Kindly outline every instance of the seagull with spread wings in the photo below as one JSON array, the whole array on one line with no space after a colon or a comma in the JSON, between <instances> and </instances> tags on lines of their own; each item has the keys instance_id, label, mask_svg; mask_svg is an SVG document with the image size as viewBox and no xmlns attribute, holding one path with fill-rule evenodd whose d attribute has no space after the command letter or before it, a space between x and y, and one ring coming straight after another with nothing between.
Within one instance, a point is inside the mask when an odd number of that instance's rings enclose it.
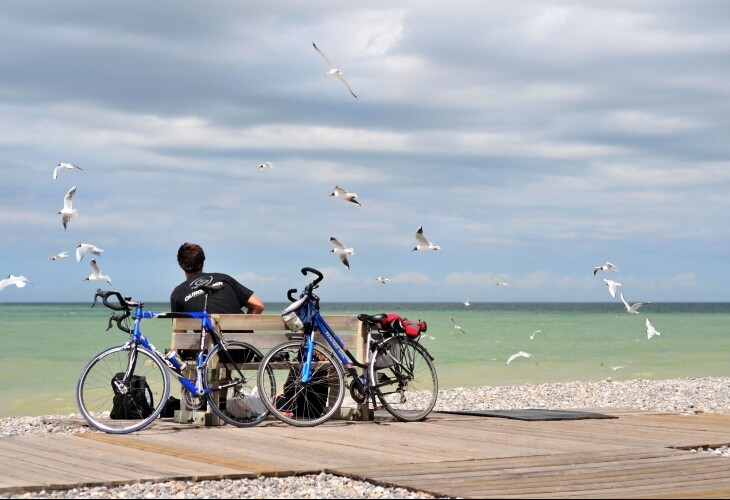
<instances>
[{"instance_id":1,"label":"seagull with spread wings","mask_svg":"<svg viewBox=\"0 0 730 500\"><path fill-rule=\"evenodd\" d=\"M420 226L417 231L415 235L418 242L412 251L434 251L442 249L438 244L433 243L424 235L422 226Z\"/></svg>"},{"instance_id":2,"label":"seagull with spread wings","mask_svg":"<svg viewBox=\"0 0 730 500\"><path fill-rule=\"evenodd\" d=\"M68 251L63 251L61 252L48 258L48 260L59 260L64 259L68 257Z\"/></svg>"},{"instance_id":3,"label":"seagull with spread wings","mask_svg":"<svg viewBox=\"0 0 730 500\"><path fill-rule=\"evenodd\" d=\"M315 49L322 57L325 61L328 66L328 72L323 76L327 77L334 76L338 78L347 88L353 97L357 98L357 96L354 92L345 78L343 73L340 69L336 68L332 62L317 45L313 42L312 44Z\"/></svg>"},{"instance_id":4,"label":"seagull with spread wings","mask_svg":"<svg viewBox=\"0 0 730 500\"><path fill-rule=\"evenodd\" d=\"M610 262L606 262L606 263L600 266L595 267L593 270L593 274L594 276L600 271L605 271L616 272L620 269L618 267Z\"/></svg>"},{"instance_id":5,"label":"seagull with spread wings","mask_svg":"<svg viewBox=\"0 0 730 500\"><path fill-rule=\"evenodd\" d=\"M0 280L0 291L9 286L14 285L18 288L22 288L26 286L26 284L31 283L25 276L18 276L10 275L6 278Z\"/></svg>"},{"instance_id":6,"label":"seagull with spread wings","mask_svg":"<svg viewBox=\"0 0 730 500\"><path fill-rule=\"evenodd\" d=\"M90 252L98 256L100 256L103 250L92 244L84 243L80 243L77 247L75 252L76 256L77 262L81 261L86 252Z\"/></svg>"},{"instance_id":7,"label":"seagull with spread wings","mask_svg":"<svg viewBox=\"0 0 730 500\"><path fill-rule=\"evenodd\" d=\"M622 284L612 280L604 279L604 283L608 286L609 292L613 298L614 297L616 296L616 291L618 286L622 286L620 285Z\"/></svg>"},{"instance_id":8,"label":"seagull with spread wings","mask_svg":"<svg viewBox=\"0 0 730 500\"><path fill-rule=\"evenodd\" d=\"M648 318L647 318L645 322L646 326L647 339L650 339L655 336L659 336L660 332L656 330L654 326Z\"/></svg>"},{"instance_id":9,"label":"seagull with spread wings","mask_svg":"<svg viewBox=\"0 0 730 500\"><path fill-rule=\"evenodd\" d=\"M354 251L353 248L347 248L337 239L333 237L330 237L330 241L335 247L329 251L337 254L337 255L344 266L348 269L350 269L350 267L348 259L348 255L354 255Z\"/></svg>"},{"instance_id":10,"label":"seagull with spread wings","mask_svg":"<svg viewBox=\"0 0 730 500\"><path fill-rule=\"evenodd\" d=\"M632 305L627 302L624 297L622 292L621 291L620 296L620 297L625 306L626 311L631 314L639 314L639 313L638 309L642 306L651 303L649 302L639 302L635 303Z\"/></svg>"},{"instance_id":11,"label":"seagull with spread wings","mask_svg":"<svg viewBox=\"0 0 730 500\"><path fill-rule=\"evenodd\" d=\"M349 192L345 189L338 186L333 186L330 196L335 197L347 202L361 206L361 203L357 199L358 196L357 193Z\"/></svg>"},{"instance_id":12,"label":"seagull with spread wings","mask_svg":"<svg viewBox=\"0 0 730 500\"><path fill-rule=\"evenodd\" d=\"M274 166L272 163L267 161L259 165L258 166L259 173L263 173L264 170L273 168Z\"/></svg>"},{"instance_id":13,"label":"seagull with spread wings","mask_svg":"<svg viewBox=\"0 0 730 500\"><path fill-rule=\"evenodd\" d=\"M450 319L454 324L454 328L460 331L465 334L467 333L464 329L460 324L456 322L452 316Z\"/></svg>"},{"instance_id":14,"label":"seagull with spread wings","mask_svg":"<svg viewBox=\"0 0 730 500\"><path fill-rule=\"evenodd\" d=\"M62 223L65 231L70 220L77 216L77 210L73 206L73 198L76 192L76 186L73 186L67 193L64 198L64 205L62 209L57 213L61 215Z\"/></svg>"},{"instance_id":15,"label":"seagull with spread wings","mask_svg":"<svg viewBox=\"0 0 730 500\"><path fill-rule=\"evenodd\" d=\"M69 163L64 163L62 162L57 165L54 169L53 174L53 179L56 180L60 171L66 169L77 169L81 171L85 171L83 169L73 164Z\"/></svg>"},{"instance_id":16,"label":"seagull with spread wings","mask_svg":"<svg viewBox=\"0 0 730 500\"><path fill-rule=\"evenodd\" d=\"M90 263L92 273L88 277L83 280L86 281L105 281L111 285L111 278L107 275L102 274L95 260L91 258Z\"/></svg>"},{"instance_id":17,"label":"seagull with spread wings","mask_svg":"<svg viewBox=\"0 0 730 500\"><path fill-rule=\"evenodd\" d=\"M510 364L513 360L519 357L523 357L530 358L537 364L539 364L535 358L529 353L522 351L520 351L510 356L506 363L506 365Z\"/></svg>"}]
</instances>

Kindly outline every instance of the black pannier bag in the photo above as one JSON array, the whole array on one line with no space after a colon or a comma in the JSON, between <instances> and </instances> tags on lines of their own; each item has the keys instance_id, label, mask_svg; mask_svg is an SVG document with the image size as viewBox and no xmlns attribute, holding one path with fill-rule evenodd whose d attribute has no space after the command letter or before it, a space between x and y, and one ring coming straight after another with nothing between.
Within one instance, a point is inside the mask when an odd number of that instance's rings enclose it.
<instances>
[{"instance_id":1,"label":"black pannier bag","mask_svg":"<svg viewBox=\"0 0 730 500\"><path fill-rule=\"evenodd\" d=\"M110 413L110 418L114 420L140 420L149 417L153 412L153 407L152 392L148 385L145 376L131 375L126 394L122 394L117 387L117 383L123 379L124 373L119 372L115 375L111 382L112 387L115 394L113 398L113 407Z\"/></svg>"}]
</instances>

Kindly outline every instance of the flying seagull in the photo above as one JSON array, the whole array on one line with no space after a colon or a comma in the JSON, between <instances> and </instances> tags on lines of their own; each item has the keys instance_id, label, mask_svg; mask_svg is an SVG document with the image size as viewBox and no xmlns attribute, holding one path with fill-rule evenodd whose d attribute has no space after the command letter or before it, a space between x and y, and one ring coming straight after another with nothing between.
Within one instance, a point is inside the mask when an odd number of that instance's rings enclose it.
<instances>
[{"instance_id":1,"label":"flying seagull","mask_svg":"<svg viewBox=\"0 0 730 500\"><path fill-rule=\"evenodd\" d=\"M452 316L450 319L454 324L454 328L455 328L465 334L467 333L463 328L463 327L456 322Z\"/></svg>"},{"instance_id":2,"label":"flying seagull","mask_svg":"<svg viewBox=\"0 0 730 500\"><path fill-rule=\"evenodd\" d=\"M387 278L388 277L379 276L376 278L380 283L385 284L391 279Z\"/></svg>"},{"instance_id":3,"label":"flying seagull","mask_svg":"<svg viewBox=\"0 0 730 500\"><path fill-rule=\"evenodd\" d=\"M358 194L346 191L344 188L337 186L333 187L330 195L343 200L343 201L350 202L359 206L362 204L357 200L357 195Z\"/></svg>"},{"instance_id":4,"label":"flying seagull","mask_svg":"<svg viewBox=\"0 0 730 500\"><path fill-rule=\"evenodd\" d=\"M68 253L67 251L63 251L53 256L48 258L48 260L60 260L68 257Z\"/></svg>"},{"instance_id":5,"label":"flying seagull","mask_svg":"<svg viewBox=\"0 0 730 500\"><path fill-rule=\"evenodd\" d=\"M634 314L639 314L638 310L641 306L651 303L649 302L638 302L631 305L626 301L621 291L620 296L620 297L625 306L626 311L629 313Z\"/></svg>"},{"instance_id":6,"label":"flying seagull","mask_svg":"<svg viewBox=\"0 0 730 500\"><path fill-rule=\"evenodd\" d=\"M614 371L616 371L620 369L625 368L625 366L614 366L610 367L601 362L601 365L607 368L609 368Z\"/></svg>"},{"instance_id":7,"label":"flying seagull","mask_svg":"<svg viewBox=\"0 0 730 500\"><path fill-rule=\"evenodd\" d=\"M330 242L336 247L329 251L336 253L344 266L348 269L351 269L348 261L348 255L354 255L354 251L353 248L346 248L340 241L333 237L330 237Z\"/></svg>"},{"instance_id":8,"label":"flying seagull","mask_svg":"<svg viewBox=\"0 0 730 500\"><path fill-rule=\"evenodd\" d=\"M621 283L616 282L612 280L603 279L604 283L608 286L609 291L612 297L616 297L616 291L618 286L621 286Z\"/></svg>"},{"instance_id":9,"label":"flying seagull","mask_svg":"<svg viewBox=\"0 0 730 500\"><path fill-rule=\"evenodd\" d=\"M613 264L609 262L606 262L606 263L600 266L595 267L593 270L593 274L594 276L600 271L610 271L615 272L619 270L619 268Z\"/></svg>"},{"instance_id":10,"label":"flying seagull","mask_svg":"<svg viewBox=\"0 0 730 500\"><path fill-rule=\"evenodd\" d=\"M536 330L534 331L533 331L529 338L531 339L529 340L533 340L536 334L541 332L541 330Z\"/></svg>"},{"instance_id":11,"label":"flying seagull","mask_svg":"<svg viewBox=\"0 0 730 500\"><path fill-rule=\"evenodd\" d=\"M328 66L328 70L324 77L334 76L341 80L346 87L353 96L353 97L357 98L357 95L353 91L349 84L345 78L343 73L340 69L336 68L329 58L320 50L313 41L313 45L315 49L323 58Z\"/></svg>"},{"instance_id":12,"label":"flying seagull","mask_svg":"<svg viewBox=\"0 0 730 500\"><path fill-rule=\"evenodd\" d=\"M270 162L264 162L258 166L259 172L260 173L264 173L262 172L266 169L270 169L274 167L272 163Z\"/></svg>"},{"instance_id":13,"label":"flying seagull","mask_svg":"<svg viewBox=\"0 0 730 500\"><path fill-rule=\"evenodd\" d=\"M100 270L95 259L90 260L90 264L92 272L88 277L83 280L88 281L105 281L111 285L111 278L107 275L103 275Z\"/></svg>"},{"instance_id":14,"label":"flying seagull","mask_svg":"<svg viewBox=\"0 0 730 500\"><path fill-rule=\"evenodd\" d=\"M496 277L494 277L494 281L495 280L497 285L500 286L509 286L509 284L500 280Z\"/></svg>"},{"instance_id":15,"label":"flying seagull","mask_svg":"<svg viewBox=\"0 0 730 500\"><path fill-rule=\"evenodd\" d=\"M64 205L62 210L58 212L61 216L62 223L65 231L66 230L68 222L77 215L77 210L73 208L72 203L73 198L76 192L76 186L73 186L67 193L64 198Z\"/></svg>"},{"instance_id":16,"label":"flying seagull","mask_svg":"<svg viewBox=\"0 0 730 500\"><path fill-rule=\"evenodd\" d=\"M469 307L470 305L470 300L467 298L463 303L465 307Z\"/></svg>"},{"instance_id":17,"label":"flying seagull","mask_svg":"<svg viewBox=\"0 0 730 500\"><path fill-rule=\"evenodd\" d=\"M53 179L56 180L60 171L64 169L77 169L83 171L85 171L83 169L73 164L69 163L64 163L62 162L57 165L54 169L53 174Z\"/></svg>"},{"instance_id":18,"label":"flying seagull","mask_svg":"<svg viewBox=\"0 0 730 500\"><path fill-rule=\"evenodd\" d=\"M647 339L651 339L654 335L659 336L660 332L656 330L653 324L652 324L648 318L647 318L645 323L646 325Z\"/></svg>"},{"instance_id":19,"label":"flying seagull","mask_svg":"<svg viewBox=\"0 0 730 500\"><path fill-rule=\"evenodd\" d=\"M10 275L6 278L0 280L0 291L9 286L14 285L18 288L22 288L26 286L27 282L33 284L24 276L18 276Z\"/></svg>"},{"instance_id":20,"label":"flying seagull","mask_svg":"<svg viewBox=\"0 0 730 500\"><path fill-rule=\"evenodd\" d=\"M423 229L421 225L416 232L415 236L418 242L412 251L434 251L442 249L438 244L433 243L427 239L423 233Z\"/></svg>"},{"instance_id":21,"label":"flying seagull","mask_svg":"<svg viewBox=\"0 0 730 500\"><path fill-rule=\"evenodd\" d=\"M531 354L523 351L520 351L510 356L506 363L506 365L507 365L515 359L519 357L524 357L533 359L533 361L537 364L539 364L534 358Z\"/></svg>"},{"instance_id":22,"label":"flying seagull","mask_svg":"<svg viewBox=\"0 0 730 500\"><path fill-rule=\"evenodd\" d=\"M81 261L86 252L90 252L98 256L100 256L103 250L92 244L84 243L80 243L76 249L76 256L77 262Z\"/></svg>"}]
</instances>

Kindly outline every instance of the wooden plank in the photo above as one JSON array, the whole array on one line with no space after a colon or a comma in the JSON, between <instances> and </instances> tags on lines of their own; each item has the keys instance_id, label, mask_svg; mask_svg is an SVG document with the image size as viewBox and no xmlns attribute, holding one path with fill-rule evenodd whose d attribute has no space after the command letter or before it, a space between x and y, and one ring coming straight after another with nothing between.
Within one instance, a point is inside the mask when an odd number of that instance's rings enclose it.
<instances>
[{"instance_id":1,"label":"wooden plank","mask_svg":"<svg viewBox=\"0 0 730 500\"><path fill-rule=\"evenodd\" d=\"M289 331L279 314L226 314L218 315L214 314L210 316L221 331L238 330L268 330ZM353 331L357 330L359 322L356 316L350 315L322 315L328 324L339 334L340 331ZM172 322L174 330L178 329L185 330L196 330L200 329L200 320L188 318L174 318Z\"/></svg>"}]
</instances>

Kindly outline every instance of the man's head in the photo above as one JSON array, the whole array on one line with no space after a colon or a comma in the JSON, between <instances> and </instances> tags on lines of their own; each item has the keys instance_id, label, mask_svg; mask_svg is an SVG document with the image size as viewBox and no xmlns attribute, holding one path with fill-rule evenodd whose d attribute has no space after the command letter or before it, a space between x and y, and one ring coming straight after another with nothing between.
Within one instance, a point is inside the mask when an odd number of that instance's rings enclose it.
<instances>
[{"instance_id":1,"label":"man's head","mask_svg":"<svg viewBox=\"0 0 730 500\"><path fill-rule=\"evenodd\" d=\"M186 242L181 245L177 254L177 259L180 266L186 273L191 274L202 272L205 258L205 255L202 247L196 244Z\"/></svg>"}]
</instances>

